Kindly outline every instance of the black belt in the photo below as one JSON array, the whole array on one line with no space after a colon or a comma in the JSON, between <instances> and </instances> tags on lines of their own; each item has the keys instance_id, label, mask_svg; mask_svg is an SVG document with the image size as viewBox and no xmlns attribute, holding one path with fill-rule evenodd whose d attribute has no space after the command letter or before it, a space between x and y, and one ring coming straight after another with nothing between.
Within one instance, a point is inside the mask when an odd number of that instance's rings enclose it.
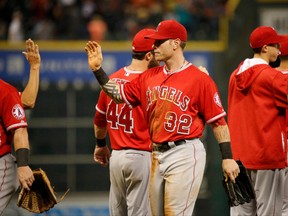
<instances>
[{"instance_id":1,"label":"black belt","mask_svg":"<svg viewBox=\"0 0 288 216\"><path fill-rule=\"evenodd\" d=\"M170 142L158 143L160 144L156 143L153 143L153 151L157 151L162 152L162 153L175 147L186 143L186 140L177 140L179 141Z\"/></svg>"}]
</instances>

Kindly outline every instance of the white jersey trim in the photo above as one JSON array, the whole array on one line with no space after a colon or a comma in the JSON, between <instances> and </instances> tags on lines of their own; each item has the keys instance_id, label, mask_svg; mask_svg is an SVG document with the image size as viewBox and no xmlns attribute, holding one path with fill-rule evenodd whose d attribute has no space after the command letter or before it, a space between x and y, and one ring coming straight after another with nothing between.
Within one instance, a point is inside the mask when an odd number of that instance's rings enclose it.
<instances>
[{"instance_id":1,"label":"white jersey trim","mask_svg":"<svg viewBox=\"0 0 288 216\"><path fill-rule=\"evenodd\" d=\"M8 127L7 126L7 131L12 130L10 129L17 128L22 126L26 126L27 128L28 124L25 122L21 123L19 123L11 125Z\"/></svg>"},{"instance_id":2,"label":"white jersey trim","mask_svg":"<svg viewBox=\"0 0 288 216\"><path fill-rule=\"evenodd\" d=\"M140 74L144 72L142 71L140 71L136 70L138 71L130 70L128 69L126 65L124 68L125 74L125 76L129 76L129 74Z\"/></svg>"},{"instance_id":3,"label":"white jersey trim","mask_svg":"<svg viewBox=\"0 0 288 216\"><path fill-rule=\"evenodd\" d=\"M277 68L275 68L283 74L287 75L288 74L288 70L281 70Z\"/></svg>"},{"instance_id":4,"label":"white jersey trim","mask_svg":"<svg viewBox=\"0 0 288 216\"><path fill-rule=\"evenodd\" d=\"M186 62L182 67L174 71L170 72L166 70L166 66L164 64L163 68L163 72L166 74L171 74L183 71L184 70L193 64L189 62Z\"/></svg>"},{"instance_id":5,"label":"white jersey trim","mask_svg":"<svg viewBox=\"0 0 288 216\"><path fill-rule=\"evenodd\" d=\"M98 108L97 104L95 107L95 108L98 112L104 115L106 115L106 112L105 112Z\"/></svg>"},{"instance_id":6,"label":"white jersey trim","mask_svg":"<svg viewBox=\"0 0 288 216\"><path fill-rule=\"evenodd\" d=\"M209 123L207 124L211 123L220 118L226 116L226 112L224 112L212 118L205 122L207 123Z\"/></svg>"},{"instance_id":7,"label":"white jersey trim","mask_svg":"<svg viewBox=\"0 0 288 216\"><path fill-rule=\"evenodd\" d=\"M237 75L245 71L249 68L255 66L255 65L264 64L268 65L268 64L264 59L258 58L250 58L245 59L243 63L240 67L239 72L238 70Z\"/></svg>"}]
</instances>

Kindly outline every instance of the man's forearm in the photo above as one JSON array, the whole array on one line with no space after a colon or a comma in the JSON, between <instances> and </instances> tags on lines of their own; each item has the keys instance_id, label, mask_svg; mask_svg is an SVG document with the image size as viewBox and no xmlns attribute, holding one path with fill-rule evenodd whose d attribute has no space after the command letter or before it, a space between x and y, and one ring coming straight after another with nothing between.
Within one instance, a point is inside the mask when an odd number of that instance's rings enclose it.
<instances>
[{"instance_id":1,"label":"man's forearm","mask_svg":"<svg viewBox=\"0 0 288 216\"><path fill-rule=\"evenodd\" d=\"M121 96L120 91L120 85L109 78L105 72L102 68L101 68L96 71L93 71L93 73L95 77L99 83L104 92L116 103L122 103L124 102Z\"/></svg>"},{"instance_id":2,"label":"man's forearm","mask_svg":"<svg viewBox=\"0 0 288 216\"><path fill-rule=\"evenodd\" d=\"M94 132L96 140L96 146L101 147L107 146L106 145L106 141L107 127L98 127L98 126L94 124Z\"/></svg>"},{"instance_id":3,"label":"man's forearm","mask_svg":"<svg viewBox=\"0 0 288 216\"><path fill-rule=\"evenodd\" d=\"M122 103L124 102L121 96L120 91L120 85L112 80L109 80L108 83L107 83L103 86L102 87L103 91L111 98L112 98L115 103Z\"/></svg>"},{"instance_id":4,"label":"man's forearm","mask_svg":"<svg viewBox=\"0 0 288 216\"><path fill-rule=\"evenodd\" d=\"M30 73L28 82L25 88L22 93L21 97L21 101L25 109L30 109L34 108L36 101L37 96L38 94L39 86L39 82L40 64L38 67L38 65L30 68Z\"/></svg>"},{"instance_id":5,"label":"man's forearm","mask_svg":"<svg viewBox=\"0 0 288 216\"><path fill-rule=\"evenodd\" d=\"M29 142L27 128L17 128L14 133L13 140L15 152L18 149L22 148L26 148L29 149Z\"/></svg>"},{"instance_id":6,"label":"man's forearm","mask_svg":"<svg viewBox=\"0 0 288 216\"><path fill-rule=\"evenodd\" d=\"M212 124L213 132L216 139L218 143L229 142L230 142L230 136L229 129L227 125L219 125L217 126Z\"/></svg>"},{"instance_id":7,"label":"man's forearm","mask_svg":"<svg viewBox=\"0 0 288 216\"><path fill-rule=\"evenodd\" d=\"M94 124L94 132L95 138L102 139L106 138L107 132L107 127L100 127Z\"/></svg>"},{"instance_id":8,"label":"man's forearm","mask_svg":"<svg viewBox=\"0 0 288 216\"><path fill-rule=\"evenodd\" d=\"M227 125L214 125L212 124L214 135L219 144L220 149L222 157L222 159L231 159L233 158L230 141L230 136L229 129Z\"/></svg>"}]
</instances>

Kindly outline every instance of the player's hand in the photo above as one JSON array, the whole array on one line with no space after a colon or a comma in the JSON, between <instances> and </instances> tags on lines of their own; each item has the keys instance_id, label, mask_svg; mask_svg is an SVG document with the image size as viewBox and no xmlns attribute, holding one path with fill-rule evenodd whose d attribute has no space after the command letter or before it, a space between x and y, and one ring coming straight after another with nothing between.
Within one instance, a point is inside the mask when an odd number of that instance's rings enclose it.
<instances>
[{"instance_id":1,"label":"player's hand","mask_svg":"<svg viewBox=\"0 0 288 216\"><path fill-rule=\"evenodd\" d=\"M41 58L39 52L39 50L38 45L34 43L31 39L27 39L29 40L26 40L26 51L24 51L22 52L25 57L28 61L31 67L32 66L39 66L40 68Z\"/></svg>"},{"instance_id":2,"label":"player's hand","mask_svg":"<svg viewBox=\"0 0 288 216\"><path fill-rule=\"evenodd\" d=\"M238 165L235 160L231 159L225 159L223 160L222 161L222 165L223 173L225 177L225 181L227 181L229 177L231 181L235 183L235 180L238 175L240 172L239 166Z\"/></svg>"},{"instance_id":3,"label":"player's hand","mask_svg":"<svg viewBox=\"0 0 288 216\"><path fill-rule=\"evenodd\" d=\"M29 166L22 166L24 167L19 167L17 168L18 174L18 178L22 189L23 186L26 190L28 190L29 191L31 186L35 179L34 178L33 172Z\"/></svg>"},{"instance_id":4,"label":"player's hand","mask_svg":"<svg viewBox=\"0 0 288 216\"><path fill-rule=\"evenodd\" d=\"M101 67L103 60L102 51L101 47L97 42L93 41L88 41L88 43L86 45L85 50L88 56L88 62L89 66L92 71L96 71Z\"/></svg>"},{"instance_id":5,"label":"player's hand","mask_svg":"<svg viewBox=\"0 0 288 216\"><path fill-rule=\"evenodd\" d=\"M98 163L103 166L107 166L110 158L110 151L108 147L107 146L101 147L95 146L94 153L94 160L97 164Z\"/></svg>"},{"instance_id":6,"label":"player's hand","mask_svg":"<svg viewBox=\"0 0 288 216\"><path fill-rule=\"evenodd\" d=\"M204 67L202 66L200 66L197 68L206 74L209 75L209 74L208 70Z\"/></svg>"}]
</instances>

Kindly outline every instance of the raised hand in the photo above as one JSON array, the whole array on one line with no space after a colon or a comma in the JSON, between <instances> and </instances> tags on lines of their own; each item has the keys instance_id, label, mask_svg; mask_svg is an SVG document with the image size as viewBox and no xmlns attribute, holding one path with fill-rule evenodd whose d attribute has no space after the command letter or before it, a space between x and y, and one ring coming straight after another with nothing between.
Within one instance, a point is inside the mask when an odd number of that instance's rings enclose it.
<instances>
[{"instance_id":1,"label":"raised hand","mask_svg":"<svg viewBox=\"0 0 288 216\"><path fill-rule=\"evenodd\" d=\"M102 51L101 47L97 42L93 41L88 41L88 43L86 45L85 50L88 56L88 62L89 66L92 71L96 71L101 67L103 60Z\"/></svg>"},{"instance_id":2,"label":"raised hand","mask_svg":"<svg viewBox=\"0 0 288 216\"><path fill-rule=\"evenodd\" d=\"M29 39L27 40L26 41L26 51L24 51L22 52L28 61L31 67L34 66L40 66L41 61L41 57L40 57L38 45L33 42L33 40Z\"/></svg>"}]
</instances>

